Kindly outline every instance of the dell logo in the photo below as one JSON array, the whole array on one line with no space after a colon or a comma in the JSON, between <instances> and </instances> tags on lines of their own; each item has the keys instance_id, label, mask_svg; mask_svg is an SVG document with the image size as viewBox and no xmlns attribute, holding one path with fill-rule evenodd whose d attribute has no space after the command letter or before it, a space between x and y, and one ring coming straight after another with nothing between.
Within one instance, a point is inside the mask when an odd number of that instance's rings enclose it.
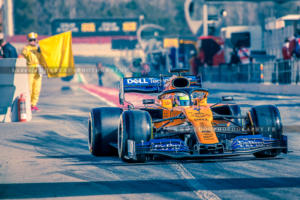
<instances>
[{"instance_id":1,"label":"dell logo","mask_svg":"<svg viewBox=\"0 0 300 200\"><path fill-rule=\"evenodd\" d=\"M132 83L139 84L148 84L147 80L145 78L142 78L138 79L127 79L127 83L130 84L134 84Z\"/></svg>"}]
</instances>

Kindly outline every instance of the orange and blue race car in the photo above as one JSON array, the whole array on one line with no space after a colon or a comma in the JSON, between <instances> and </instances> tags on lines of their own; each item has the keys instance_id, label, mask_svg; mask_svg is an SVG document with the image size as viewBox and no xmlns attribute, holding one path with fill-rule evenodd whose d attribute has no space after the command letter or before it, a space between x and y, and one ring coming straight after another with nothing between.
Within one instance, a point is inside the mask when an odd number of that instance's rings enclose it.
<instances>
[{"instance_id":1,"label":"orange and blue race car","mask_svg":"<svg viewBox=\"0 0 300 200\"><path fill-rule=\"evenodd\" d=\"M117 155L126 162L142 162L159 157L167 157L175 159L194 159L217 158L251 154L258 158L275 157L281 153L287 153L287 136L283 135L282 125L279 110L275 105L262 105L252 107L245 115L241 115L241 110L238 104L231 103L232 97L222 97L222 101L212 104L207 103L209 91L201 87L201 77L181 75L182 70L174 70L179 75L154 77L122 78L120 85L119 100L121 107L101 107L92 109L89 116L88 134L89 150L95 156L104 156ZM127 93L140 93L135 98L144 97L140 94L148 94L147 98L141 99L142 105L135 105L126 98Z\"/></svg>"}]
</instances>

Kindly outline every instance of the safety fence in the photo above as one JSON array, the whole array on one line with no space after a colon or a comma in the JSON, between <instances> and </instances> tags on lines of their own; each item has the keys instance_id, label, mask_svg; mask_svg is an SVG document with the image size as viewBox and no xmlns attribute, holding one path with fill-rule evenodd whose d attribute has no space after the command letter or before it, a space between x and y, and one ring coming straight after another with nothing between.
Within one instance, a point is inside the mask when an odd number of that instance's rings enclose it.
<instances>
[{"instance_id":1,"label":"safety fence","mask_svg":"<svg viewBox=\"0 0 300 200\"><path fill-rule=\"evenodd\" d=\"M200 70L204 81L217 82L227 82L234 83L232 82L249 83L262 83L285 84L298 84L300 81L300 60L289 60L291 61L277 60L279 61L260 63L255 63L239 65L231 65L209 66L201 67Z\"/></svg>"}]
</instances>

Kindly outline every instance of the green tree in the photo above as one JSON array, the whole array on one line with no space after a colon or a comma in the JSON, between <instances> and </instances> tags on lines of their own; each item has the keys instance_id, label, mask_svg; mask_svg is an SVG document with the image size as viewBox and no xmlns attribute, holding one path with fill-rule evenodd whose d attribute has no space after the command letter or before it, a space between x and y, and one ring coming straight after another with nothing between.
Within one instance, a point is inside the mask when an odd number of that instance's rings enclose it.
<instances>
[{"instance_id":1,"label":"green tree","mask_svg":"<svg viewBox=\"0 0 300 200\"><path fill-rule=\"evenodd\" d=\"M36 0L14 0L14 15L15 33L18 34L25 34L29 32L34 30L34 28L37 23L37 19L34 13L37 2Z\"/></svg>"}]
</instances>

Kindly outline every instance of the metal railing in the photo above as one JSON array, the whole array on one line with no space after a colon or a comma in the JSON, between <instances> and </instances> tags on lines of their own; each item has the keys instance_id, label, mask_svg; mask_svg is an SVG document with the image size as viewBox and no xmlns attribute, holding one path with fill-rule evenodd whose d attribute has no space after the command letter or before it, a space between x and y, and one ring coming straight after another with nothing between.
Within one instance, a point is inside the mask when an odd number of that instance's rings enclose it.
<instances>
[{"instance_id":1,"label":"metal railing","mask_svg":"<svg viewBox=\"0 0 300 200\"><path fill-rule=\"evenodd\" d=\"M204 81L217 82L226 82L255 83L262 83L285 84L298 84L300 81L300 60L291 60L287 61L283 60L277 60L279 61L260 63L256 63L237 65L231 65L209 66L204 66L200 68L201 74Z\"/></svg>"}]
</instances>

